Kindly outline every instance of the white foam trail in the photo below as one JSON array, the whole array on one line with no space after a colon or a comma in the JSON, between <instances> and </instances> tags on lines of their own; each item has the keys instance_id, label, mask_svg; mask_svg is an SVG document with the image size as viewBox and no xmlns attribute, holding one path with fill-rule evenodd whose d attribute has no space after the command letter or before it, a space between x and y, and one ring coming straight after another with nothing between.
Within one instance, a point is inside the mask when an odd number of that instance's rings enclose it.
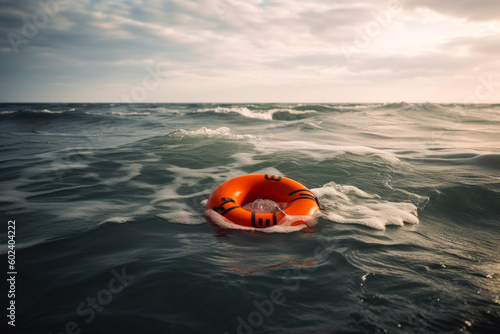
<instances>
[{"instance_id":1,"label":"white foam trail","mask_svg":"<svg viewBox=\"0 0 500 334\"><path fill-rule=\"evenodd\" d=\"M52 173L57 173L66 170L81 169L85 169L89 167L89 165L84 163L73 163L71 164L67 163L66 164L64 160L60 160L63 162L55 161L49 165L42 165L34 167L29 167L24 170L24 174L28 177L32 177L40 175Z\"/></svg>"},{"instance_id":2,"label":"white foam trail","mask_svg":"<svg viewBox=\"0 0 500 334\"><path fill-rule=\"evenodd\" d=\"M349 201L348 195L353 195L358 197L371 199L374 198L380 198L380 196L375 194L369 194L365 192L354 186L344 185L339 185L333 182L325 184L322 188L316 188L312 190L317 197L323 197L327 196L336 197L334 196L340 197L345 200Z\"/></svg>"},{"instance_id":3,"label":"white foam trail","mask_svg":"<svg viewBox=\"0 0 500 334\"><path fill-rule=\"evenodd\" d=\"M191 138L220 138L241 140L242 139L255 139L256 137L246 134L232 134L230 128L226 127L221 127L214 130L206 127L201 128L196 130L190 131L182 129L173 132L169 134L170 137L177 138L181 139L186 137Z\"/></svg>"},{"instance_id":4,"label":"white foam trail","mask_svg":"<svg viewBox=\"0 0 500 334\"><path fill-rule=\"evenodd\" d=\"M103 221L98 224L99 225L106 223L110 223L121 224L129 222L133 220L133 218L131 217L114 217L107 219Z\"/></svg>"},{"instance_id":5,"label":"white foam trail","mask_svg":"<svg viewBox=\"0 0 500 334\"><path fill-rule=\"evenodd\" d=\"M404 223L419 224L417 208L414 204L405 202L399 203L382 200L379 195L367 193L353 186L346 186L340 185L330 182L322 187L310 190L318 197L323 209L320 214L327 219L337 223L362 225L383 231L388 225L404 226Z\"/></svg>"},{"instance_id":6,"label":"white foam trail","mask_svg":"<svg viewBox=\"0 0 500 334\"><path fill-rule=\"evenodd\" d=\"M151 203L163 205L169 207L169 202L172 200L179 200L204 195L209 195L213 189L207 189L189 194L179 194L178 190L182 187L186 186L190 187L198 185L199 181L206 178L212 178L217 183L222 183L226 178L230 178L244 174L244 172L226 167L228 166L213 167L201 169L193 169L184 167L172 166L165 169L175 174L175 179L160 190L153 194Z\"/></svg>"},{"instance_id":7,"label":"white foam trail","mask_svg":"<svg viewBox=\"0 0 500 334\"><path fill-rule=\"evenodd\" d=\"M141 174L141 170L143 166L142 164L135 163L133 164L125 165L120 167L119 171L126 173L123 176L115 178L110 178L102 182L102 184L107 185L112 185L123 182L127 182L131 180L133 178Z\"/></svg>"},{"instance_id":8,"label":"white foam trail","mask_svg":"<svg viewBox=\"0 0 500 334\"><path fill-rule=\"evenodd\" d=\"M263 161L264 160L256 160L253 158L254 154L245 152L239 152L241 153L232 154L234 155L230 156L236 160L234 164L235 166L240 167L244 166L255 165Z\"/></svg>"},{"instance_id":9,"label":"white foam trail","mask_svg":"<svg viewBox=\"0 0 500 334\"><path fill-rule=\"evenodd\" d=\"M112 112L113 115L128 116L147 116L152 114L148 112L147 112Z\"/></svg>"},{"instance_id":10,"label":"white foam trail","mask_svg":"<svg viewBox=\"0 0 500 334\"><path fill-rule=\"evenodd\" d=\"M169 212L156 215L160 218L166 220L172 223L187 225L198 225L206 223L203 218L199 216L186 211L180 210L179 210Z\"/></svg>"},{"instance_id":11,"label":"white foam trail","mask_svg":"<svg viewBox=\"0 0 500 334\"><path fill-rule=\"evenodd\" d=\"M204 219L200 215L196 213L185 203L177 201L170 201L162 204L162 206L166 207L169 211L164 213L158 214L156 216L169 222L174 223L186 225L197 225L205 223Z\"/></svg>"},{"instance_id":12,"label":"white foam trail","mask_svg":"<svg viewBox=\"0 0 500 334\"><path fill-rule=\"evenodd\" d=\"M148 214L152 209L153 207L149 205L143 205L145 206L140 206L133 212L128 216L117 216L109 218L99 223L98 225L109 223L121 224L133 221L135 220L135 217Z\"/></svg>"}]
</instances>

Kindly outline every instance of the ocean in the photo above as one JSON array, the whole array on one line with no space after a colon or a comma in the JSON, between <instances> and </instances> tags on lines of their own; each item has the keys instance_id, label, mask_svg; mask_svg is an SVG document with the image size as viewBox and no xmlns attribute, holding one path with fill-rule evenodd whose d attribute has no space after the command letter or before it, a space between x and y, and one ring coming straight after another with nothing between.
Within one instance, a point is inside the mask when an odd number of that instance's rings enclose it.
<instances>
[{"instance_id":1,"label":"ocean","mask_svg":"<svg viewBox=\"0 0 500 334\"><path fill-rule=\"evenodd\" d=\"M412 104L402 102L393 104L251 104L0 104L0 194L2 286L3 306L1 333L472 333L497 333L500 326L500 105ZM255 173L284 176L302 183L318 197L322 208L308 230L284 229L277 231L216 231L204 218L207 199L219 184L235 176Z\"/></svg>"}]
</instances>

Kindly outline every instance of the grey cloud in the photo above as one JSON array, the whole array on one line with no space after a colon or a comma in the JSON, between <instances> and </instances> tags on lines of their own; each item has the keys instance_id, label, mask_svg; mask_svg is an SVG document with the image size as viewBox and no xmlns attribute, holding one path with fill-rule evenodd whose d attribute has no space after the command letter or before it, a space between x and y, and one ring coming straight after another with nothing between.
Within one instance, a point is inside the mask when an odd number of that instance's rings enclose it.
<instances>
[{"instance_id":1,"label":"grey cloud","mask_svg":"<svg viewBox=\"0 0 500 334\"><path fill-rule=\"evenodd\" d=\"M405 8L428 8L444 15L448 15L473 21L498 21L500 18L500 1L496 0L408 0L405 4Z\"/></svg>"},{"instance_id":2,"label":"grey cloud","mask_svg":"<svg viewBox=\"0 0 500 334\"><path fill-rule=\"evenodd\" d=\"M450 50L454 50L455 52L459 52L463 50L468 50L472 54L476 56L488 56L497 59L500 54L500 34L494 34L478 37L472 37L470 36L453 38L442 45L442 51Z\"/></svg>"},{"instance_id":3,"label":"grey cloud","mask_svg":"<svg viewBox=\"0 0 500 334\"><path fill-rule=\"evenodd\" d=\"M470 71L477 63L475 57L462 57L452 58L447 55L436 53L438 54L428 54L419 56L405 57L397 57L393 56L381 57L380 56L374 57L363 56L360 61L350 64L349 67L353 72L365 72L385 70L392 72L406 72L419 73L422 75L435 75L445 73L455 73L463 71Z\"/></svg>"}]
</instances>

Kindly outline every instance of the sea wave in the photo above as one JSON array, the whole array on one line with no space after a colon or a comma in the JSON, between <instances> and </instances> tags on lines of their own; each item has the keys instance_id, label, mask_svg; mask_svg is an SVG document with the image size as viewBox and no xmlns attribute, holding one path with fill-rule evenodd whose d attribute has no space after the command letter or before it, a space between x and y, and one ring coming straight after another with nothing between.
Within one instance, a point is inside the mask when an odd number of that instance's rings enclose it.
<instances>
[{"instance_id":1,"label":"sea wave","mask_svg":"<svg viewBox=\"0 0 500 334\"><path fill-rule=\"evenodd\" d=\"M53 111L49 109L42 109L44 110L39 111L43 113L56 114L60 114L64 112L65 111Z\"/></svg>"},{"instance_id":2,"label":"sea wave","mask_svg":"<svg viewBox=\"0 0 500 334\"><path fill-rule=\"evenodd\" d=\"M269 153L281 152L285 150L299 151L321 160L327 158L324 154L324 152L330 152L336 155L348 153L356 155L371 155L376 156L393 165L398 165L400 162L399 158L394 154L389 152L365 146L341 146L304 141L260 141L255 148L258 151Z\"/></svg>"},{"instance_id":3,"label":"sea wave","mask_svg":"<svg viewBox=\"0 0 500 334\"><path fill-rule=\"evenodd\" d=\"M331 107L341 110L349 111L352 110L360 110L373 109L385 106L388 104L386 103L374 103L370 104L340 104L334 105Z\"/></svg>"},{"instance_id":4,"label":"sea wave","mask_svg":"<svg viewBox=\"0 0 500 334\"><path fill-rule=\"evenodd\" d=\"M467 165L480 168L495 170L500 170L500 154L487 153L483 154L476 154L472 151L470 152L447 154L440 154L428 155L424 157L413 158L412 160L417 160L423 162L435 164L454 165Z\"/></svg>"},{"instance_id":5,"label":"sea wave","mask_svg":"<svg viewBox=\"0 0 500 334\"><path fill-rule=\"evenodd\" d=\"M256 137L252 135L248 134L237 134L231 133L230 128L226 127L220 127L216 129L211 129L206 127L202 127L196 130L188 130L180 129L172 132L167 135L170 138L174 139L195 138L219 138L240 140L243 139L255 139Z\"/></svg>"},{"instance_id":6,"label":"sea wave","mask_svg":"<svg viewBox=\"0 0 500 334\"><path fill-rule=\"evenodd\" d=\"M0 117L7 119L24 120L31 121L29 120L47 119L51 120L64 119L80 118L86 120L86 121L91 120L107 118L105 116L96 114L91 114L83 111L79 111L73 108L74 109L56 111L48 109L40 109L42 110L32 109L6 110L0 112Z\"/></svg>"},{"instance_id":7,"label":"sea wave","mask_svg":"<svg viewBox=\"0 0 500 334\"><path fill-rule=\"evenodd\" d=\"M147 112L112 112L112 115L127 116L147 116L152 114L148 112Z\"/></svg>"},{"instance_id":8,"label":"sea wave","mask_svg":"<svg viewBox=\"0 0 500 334\"><path fill-rule=\"evenodd\" d=\"M307 114L316 113L316 110L299 110L287 108L276 108L267 110L261 109L252 110L246 107L235 106L231 107L222 107L218 106L213 108L206 108L196 110L201 113L208 112L213 112L219 114L226 114L235 113L239 114L244 117L255 119L266 120L273 120L275 114L284 114L286 120L286 115L303 115Z\"/></svg>"}]
</instances>

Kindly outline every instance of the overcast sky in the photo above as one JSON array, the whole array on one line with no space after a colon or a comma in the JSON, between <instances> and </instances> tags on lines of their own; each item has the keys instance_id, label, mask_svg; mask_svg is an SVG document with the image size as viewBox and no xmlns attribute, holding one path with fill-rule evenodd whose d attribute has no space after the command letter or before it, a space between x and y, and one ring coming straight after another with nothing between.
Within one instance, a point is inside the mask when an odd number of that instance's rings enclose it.
<instances>
[{"instance_id":1,"label":"overcast sky","mask_svg":"<svg viewBox=\"0 0 500 334\"><path fill-rule=\"evenodd\" d=\"M465 102L500 103L500 0L234 0L29 0L0 0L0 102L115 102L382 102Z\"/></svg>"}]
</instances>

